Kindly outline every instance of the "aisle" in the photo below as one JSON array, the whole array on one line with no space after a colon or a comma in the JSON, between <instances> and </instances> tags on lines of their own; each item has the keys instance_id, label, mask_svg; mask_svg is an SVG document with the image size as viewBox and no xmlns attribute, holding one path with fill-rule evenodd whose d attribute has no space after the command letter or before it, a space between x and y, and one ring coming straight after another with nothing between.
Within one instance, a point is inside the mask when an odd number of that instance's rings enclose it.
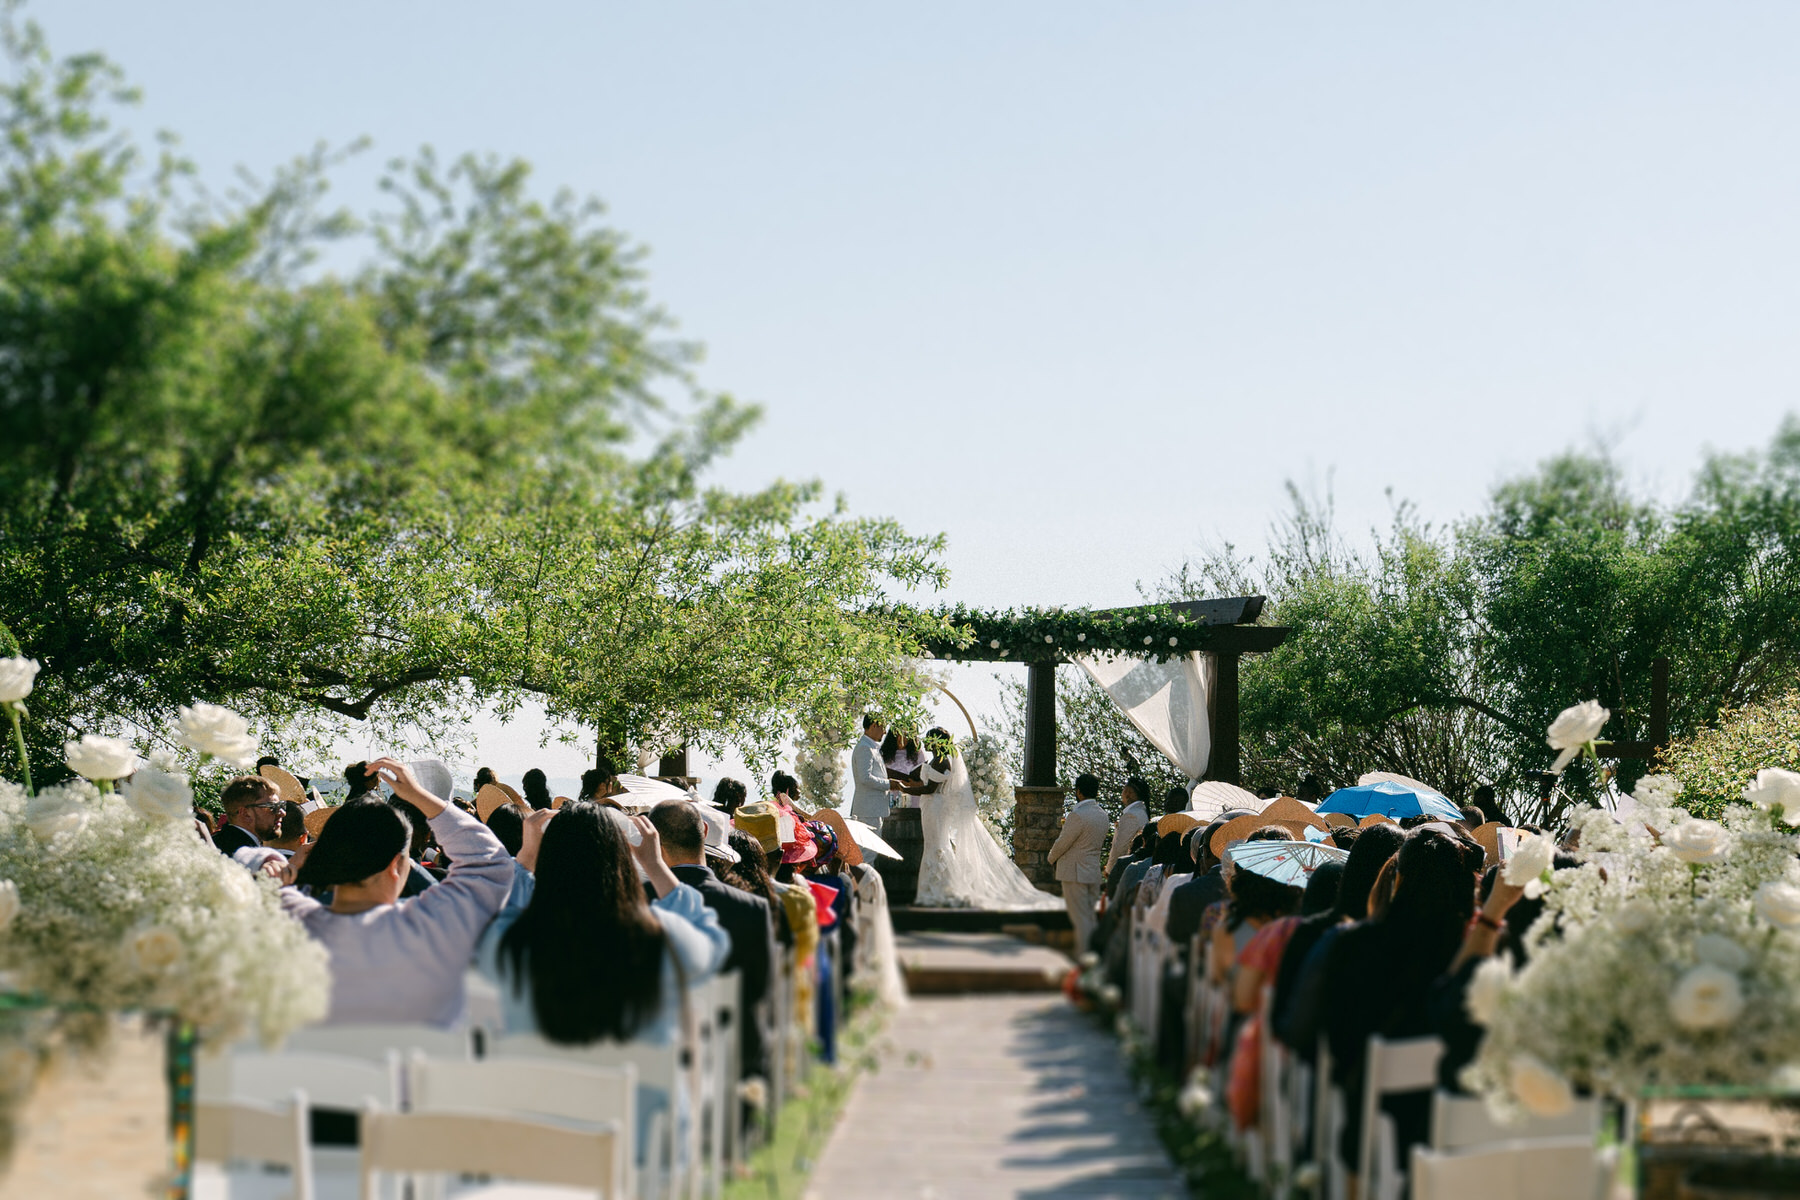
<instances>
[{"instance_id":1,"label":"aisle","mask_svg":"<svg viewBox=\"0 0 1800 1200\"><path fill-rule=\"evenodd\" d=\"M1146 1115L1139 1108L1114 1041L1056 994L917 998L889 1023L881 1071L861 1079L808 1187L809 1200L957 1200L964 1198L1174 1198L1186 1195Z\"/></svg>"}]
</instances>

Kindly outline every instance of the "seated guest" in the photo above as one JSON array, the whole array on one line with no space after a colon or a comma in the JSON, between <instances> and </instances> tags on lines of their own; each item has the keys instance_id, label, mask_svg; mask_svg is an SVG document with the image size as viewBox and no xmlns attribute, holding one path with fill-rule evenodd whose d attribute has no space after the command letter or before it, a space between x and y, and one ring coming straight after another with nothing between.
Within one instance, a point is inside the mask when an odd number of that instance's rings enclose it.
<instances>
[{"instance_id":1,"label":"seated guest","mask_svg":"<svg viewBox=\"0 0 1800 1200\"><path fill-rule=\"evenodd\" d=\"M1378 824L1361 831L1346 858L1334 905L1329 911L1305 917L1290 937L1277 973L1271 1007L1272 1028L1277 1037L1310 1063L1316 1055L1317 1043L1322 1027L1321 999L1325 964L1338 932L1370 915L1369 903L1376 879L1406 839L1396 826Z\"/></svg>"},{"instance_id":2,"label":"seated guest","mask_svg":"<svg viewBox=\"0 0 1800 1200\"><path fill-rule=\"evenodd\" d=\"M595 767L584 771L581 778L581 792L578 799L599 802L616 794L621 790L618 784L616 768L609 759L601 757Z\"/></svg>"},{"instance_id":3,"label":"seated guest","mask_svg":"<svg viewBox=\"0 0 1800 1200\"><path fill-rule=\"evenodd\" d=\"M1202 915L1209 905L1225 898L1222 863L1211 853L1210 844L1213 834L1229 818L1219 817L1209 825L1191 830L1188 839L1188 853L1196 868L1192 877L1176 886L1169 897L1168 919L1165 931L1168 938L1177 945L1186 945L1198 932Z\"/></svg>"},{"instance_id":4,"label":"seated guest","mask_svg":"<svg viewBox=\"0 0 1800 1200\"><path fill-rule=\"evenodd\" d=\"M520 853L524 835L524 816L516 806L502 803L491 812L486 822L489 829L499 840L508 853L516 859Z\"/></svg>"},{"instance_id":5,"label":"seated guest","mask_svg":"<svg viewBox=\"0 0 1800 1200\"><path fill-rule=\"evenodd\" d=\"M747 789L742 782L729 778L724 778L716 785L712 804L729 814L734 814L747 798Z\"/></svg>"},{"instance_id":6,"label":"seated guest","mask_svg":"<svg viewBox=\"0 0 1800 1200\"><path fill-rule=\"evenodd\" d=\"M283 811L277 788L272 782L256 774L236 777L224 786L220 796L225 823L213 836L214 845L222 852L229 856L244 848L263 846L267 839L277 835Z\"/></svg>"},{"instance_id":7,"label":"seated guest","mask_svg":"<svg viewBox=\"0 0 1800 1200\"><path fill-rule=\"evenodd\" d=\"M473 784L473 791L479 793L482 788L498 782L497 776L491 767L481 767L476 773Z\"/></svg>"},{"instance_id":8,"label":"seated guest","mask_svg":"<svg viewBox=\"0 0 1800 1200\"><path fill-rule=\"evenodd\" d=\"M398 814L407 822L410 833L408 855L410 860L409 875L403 886L400 898L404 900L413 898L436 883L438 879L423 864L424 857L433 840L430 825L422 814L411 805L395 798L388 801Z\"/></svg>"},{"instance_id":9,"label":"seated guest","mask_svg":"<svg viewBox=\"0 0 1800 1200\"><path fill-rule=\"evenodd\" d=\"M266 847L277 850L289 857L307 843L308 835L305 824L305 811L299 803L292 801L282 801L275 834L263 842Z\"/></svg>"},{"instance_id":10,"label":"seated guest","mask_svg":"<svg viewBox=\"0 0 1800 1200\"><path fill-rule=\"evenodd\" d=\"M464 977L476 944L507 897L515 868L499 842L481 823L421 788L407 764L385 757L367 764L369 772L385 775L398 798L418 809L453 862L444 881L407 902L399 899L411 869L409 824L387 802L370 797L340 805L304 855L297 854L283 875L282 904L329 953L332 981L327 1024L415 1023L449 1027L461 1018L465 1002ZM329 908L301 889L332 889Z\"/></svg>"},{"instance_id":11,"label":"seated guest","mask_svg":"<svg viewBox=\"0 0 1800 1200\"><path fill-rule=\"evenodd\" d=\"M774 954L770 902L723 883L705 862L705 825L695 804L673 799L660 802L651 810L650 819L659 834L662 856L678 880L693 887L730 936L730 950L721 970L739 972L741 1069L743 1077L768 1075L764 1046L769 1017L768 1004Z\"/></svg>"},{"instance_id":12,"label":"seated guest","mask_svg":"<svg viewBox=\"0 0 1800 1200\"><path fill-rule=\"evenodd\" d=\"M538 815L528 821L518 864L523 868L504 907L480 941L476 967L499 986L503 1023L509 1033L537 1033L552 1042L577 1046L603 1040L667 1045L679 1035L684 990L703 985L717 974L732 949L729 935L695 888L680 881L662 858L658 831L649 819L594 802L582 801ZM669 1109L672 1099L659 1088L639 1085L638 1153L645 1157L651 1116ZM685 1127L688 1103L676 1098L677 1124ZM646 900L646 881L658 899Z\"/></svg>"},{"instance_id":13,"label":"seated guest","mask_svg":"<svg viewBox=\"0 0 1800 1200\"><path fill-rule=\"evenodd\" d=\"M1169 815L1187 812L1190 800L1190 794L1186 788L1178 785L1169 788L1165 794L1163 806L1163 815Z\"/></svg>"},{"instance_id":14,"label":"seated guest","mask_svg":"<svg viewBox=\"0 0 1800 1200\"><path fill-rule=\"evenodd\" d=\"M365 795L379 792L380 779L372 764L360 761L347 764L344 774L348 787L347 800L353 800Z\"/></svg>"},{"instance_id":15,"label":"seated guest","mask_svg":"<svg viewBox=\"0 0 1800 1200\"><path fill-rule=\"evenodd\" d=\"M1426 1005L1432 987L1456 954L1474 910L1475 876L1484 859L1480 847L1468 838L1445 833L1441 827L1412 830L1394 860L1395 888L1392 901L1383 914L1345 930L1336 940L1325 967L1323 1006L1332 1059L1332 1080L1345 1097L1362 1097L1364 1056L1370 1034L1394 1038L1420 1037L1433 1032ZM1422 1143L1428 1133L1430 1089L1386 1098L1382 1109L1395 1121L1400 1161L1408 1160L1411 1145ZM1353 1171L1360 1166L1362 1107L1360 1101L1346 1104L1338 1156Z\"/></svg>"},{"instance_id":16,"label":"seated guest","mask_svg":"<svg viewBox=\"0 0 1800 1200\"><path fill-rule=\"evenodd\" d=\"M553 800L548 789L546 775L541 769L533 768L524 773L522 780L522 798L533 811L549 810L552 806Z\"/></svg>"},{"instance_id":17,"label":"seated guest","mask_svg":"<svg viewBox=\"0 0 1800 1200\"><path fill-rule=\"evenodd\" d=\"M1232 865L1224 874L1228 901L1224 920L1212 930L1212 969L1214 982L1225 983L1235 975L1241 956L1257 933L1269 924L1296 912L1302 897L1302 890ZM1255 830L1245 840L1250 842L1294 840L1291 832L1282 826L1270 825Z\"/></svg>"}]
</instances>

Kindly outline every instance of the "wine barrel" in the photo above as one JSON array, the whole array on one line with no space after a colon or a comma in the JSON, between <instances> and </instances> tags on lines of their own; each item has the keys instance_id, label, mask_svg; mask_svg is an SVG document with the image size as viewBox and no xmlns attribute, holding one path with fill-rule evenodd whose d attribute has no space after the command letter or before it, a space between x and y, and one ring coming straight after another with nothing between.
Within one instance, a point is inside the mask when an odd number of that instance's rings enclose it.
<instances>
[{"instance_id":1,"label":"wine barrel","mask_svg":"<svg viewBox=\"0 0 1800 1200\"><path fill-rule=\"evenodd\" d=\"M872 856L883 881L889 904L896 906L911 905L917 897L918 879L923 853L922 811L913 807L894 810L881 821L880 836L905 858L897 860L884 856Z\"/></svg>"}]
</instances>

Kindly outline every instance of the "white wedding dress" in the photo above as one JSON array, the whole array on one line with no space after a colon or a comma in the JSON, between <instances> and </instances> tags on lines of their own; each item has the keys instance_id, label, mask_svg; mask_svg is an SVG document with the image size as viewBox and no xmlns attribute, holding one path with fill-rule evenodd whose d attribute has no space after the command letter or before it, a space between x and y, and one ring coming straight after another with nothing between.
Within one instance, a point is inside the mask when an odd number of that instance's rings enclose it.
<instances>
[{"instance_id":1,"label":"white wedding dress","mask_svg":"<svg viewBox=\"0 0 1800 1200\"><path fill-rule=\"evenodd\" d=\"M1000 846L980 818L966 767L960 755L952 758L947 774L936 771L928 760L921 768L921 780L939 783L938 791L919 796L924 846L915 904L926 907L952 907L1002 911L1062 909L1062 899L1037 889Z\"/></svg>"}]
</instances>

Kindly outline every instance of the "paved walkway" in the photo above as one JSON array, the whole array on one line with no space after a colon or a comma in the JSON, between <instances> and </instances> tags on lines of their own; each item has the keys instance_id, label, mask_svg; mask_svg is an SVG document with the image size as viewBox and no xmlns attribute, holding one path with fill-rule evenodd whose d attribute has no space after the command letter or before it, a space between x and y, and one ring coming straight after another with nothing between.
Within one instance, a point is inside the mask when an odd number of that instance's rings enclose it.
<instances>
[{"instance_id":1,"label":"paved walkway","mask_svg":"<svg viewBox=\"0 0 1800 1200\"><path fill-rule=\"evenodd\" d=\"M889 1022L881 1071L861 1079L810 1183L808 1200L994 1200L1001 1197L1157 1200L1186 1196L1149 1120L1137 1104L1115 1042L1057 995L917 997Z\"/></svg>"}]
</instances>

